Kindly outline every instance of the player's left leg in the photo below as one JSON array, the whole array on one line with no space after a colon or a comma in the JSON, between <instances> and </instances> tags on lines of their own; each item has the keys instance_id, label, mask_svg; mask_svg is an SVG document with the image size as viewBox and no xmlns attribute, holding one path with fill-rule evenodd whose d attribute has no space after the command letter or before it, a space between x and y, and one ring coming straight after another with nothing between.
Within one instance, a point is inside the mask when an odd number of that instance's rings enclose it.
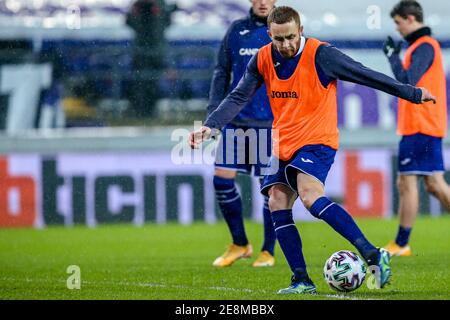
<instances>
[{"instance_id":1,"label":"player's left leg","mask_svg":"<svg viewBox=\"0 0 450 320\"><path fill-rule=\"evenodd\" d=\"M252 265L254 267L272 267L275 263L274 251L276 240L276 234L274 229L273 222L268 202L270 197L264 196L263 213L263 234L264 236L260 254L259 255ZM261 186L263 182L262 179L260 179Z\"/></svg>"},{"instance_id":2,"label":"player's left leg","mask_svg":"<svg viewBox=\"0 0 450 320\"><path fill-rule=\"evenodd\" d=\"M437 172L430 175L424 177L425 184L427 192L431 194L437 198L445 208L446 210L450 212L450 187L447 183L444 178L444 172Z\"/></svg>"},{"instance_id":3,"label":"player's left leg","mask_svg":"<svg viewBox=\"0 0 450 320\"><path fill-rule=\"evenodd\" d=\"M390 276L389 257L389 253L383 249L378 249L369 242L365 237L350 215L340 206L333 202L324 195L324 184L329 171L334 161L336 150L328 146L319 144L317 145L307 145L299 149L290 160L286 166L285 173L287 181L292 189L297 190L299 196L302 202L312 215L327 222L331 227L355 246L370 266L374 265L379 267L380 273L378 279L381 288L387 283Z\"/></svg>"},{"instance_id":4,"label":"player's left leg","mask_svg":"<svg viewBox=\"0 0 450 320\"><path fill-rule=\"evenodd\" d=\"M378 283L381 288L387 283L391 275L390 264L390 258L389 254L386 250L377 248L369 242L348 212L343 208L329 199L324 194L324 188L322 183L315 177L300 171L297 172L297 184L299 196L302 202L312 215L324 221L328 224L337 232L354 245L366 261L369 266L375 266L379 268L379 278L377 278Z\"/></svg>"},{"instance_id":5,"label":"player's left leg","mask_svg":"<svg viewBox=\"0 0 450 320\"><path fill-rule=\"evenodd\" d=\"M298 190L300 198L306 209L308 209L313 216L324 221L356 247L361 254L369 264L373 264L377 261L378 249L367 240L348 212L340 206L327 198L324 194L324 187L316 178L298 171L297 180Z\"/></svg>"},{"instance_id":6,"label":"player's left leg","mask_svg":"<svg viewBox=\"0 0 450 320\"><path fill-rule=\"evenodd\" d=\"M251 128L255 133L254 135L249 137L246 151L247 155L247 164L255 176L260 177L260 185L263 185L263 178L270 165L270 160L272 144L271 141L271 128ZM264 196L264 202L262 211L263 217L263 244L260 252L257 258L252 265L254 267L272 267L275 263L274 251L276 240L276 234L274 228L271 214L268 203L269 199L267 196ZM253 142L252 139L256 139Z\"/></svg>"},{"instance_id":7,"label":"player's left leg","mask_svg":"<svg viewBox=\"0 0 450 320\"><path fill-rule=\"evenodd\" d=\"M395 240L388 243L385 247L391 255L400 256L411 256L412 252L409 241L418 214L419 206L419 195L417 187L417 182L418 176L423 176L427 191L438 198L444 207L450 208L450 188L445 181L443 176L444 166L442 148L442 138L420 134L416 134L402 137L399 146L398 166L399 174L397 183L399 194L399 217L400 223Z\"/></svg>"},{"instance_id":8,"label":"player's left leg","mask_svg":"<svg viewBox=\"0 0 450 320\"><path fill-rule=\"evenodd\" d=\"M274 250L276 241L276 234L274 229L273 222L268 202L269 198L264 195L263 216L263 234L264 232L263 244L261 248L261 251L257 259L253 262L252 267L269 267L275 264Z\"/></svg>"}]
</instances>

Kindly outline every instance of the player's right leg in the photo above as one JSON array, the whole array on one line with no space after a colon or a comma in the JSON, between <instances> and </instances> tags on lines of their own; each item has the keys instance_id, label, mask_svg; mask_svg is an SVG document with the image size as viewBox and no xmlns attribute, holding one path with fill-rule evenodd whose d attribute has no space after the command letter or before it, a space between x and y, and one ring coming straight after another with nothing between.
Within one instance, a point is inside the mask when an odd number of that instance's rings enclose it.
<instances>
[{"instance_id":1,"label":"player's right leg","mask_svg":"<svg viewBox=\"0 0 450 320\"><path fill-rule=\"evenodd\" d=\"M237 172L233 170L226 170L216 168L214 178L214 186L217 200L222 214L228 226L232 238L232 242L227 249L224 254L215 259L212 266L219 267L224 267L229 266L237 260L241 258L247 258L251 256L253 251L252 247L247 238L245 230L242 212L242 201L235 184L235 179Z\"/></svg>"},{"instance_id":2,"label":"player's right leg","mask_svg":"<svg viewBox=\"0 0 450 320\"><path fill-rule=\"evenodd\" d=\"M409 174L399 174L397 181L397 185L399 193L399 226L395 240L388 243L384 248L393 256L409 256L412 254L409 242L411 231L417 216L419 204L419 197L417 185L417 176Z\"/></svg>"},{"instance_id":3,"label":"player's right leg","mask_svg":"<svg viewBox=\"0 0 450 320\"><path fill-rule=\"evenodd\" d=\"M238 171L247 172L245 164L240 163L241 158L245 156L245 145L236 138L235 133L236 127L232 125L228 125L222 131L222 136L216 151L214 185L217 203L226 222L232 238L232 242L224 253L213 261L213 266L218 267L224 267L232 265L235 261L241 258L247 258L251 256L253 252L252 247L248 240L245 230L242 209L242 199L236 187L235 180Z\"/></svg>"},{"instance_id":4,"label":"player's right leg","mask_svg":"<svg viewBox=\"0 0 450 320\"><path fill-rule=\"evenodd\" d=\"M277 240L293 274L291 278L291 283L289 287L279 290L277 294L292 294L315 293L316 288L309 276L307 272L306 264L303 255L301 238L293 220L292 207L297 197L296 191L290 187L286 179L285 170L286 162L273 158L271 164L272 172L265 176L261 188L261 193L266 196L269 196L269 208L271 212Z\"/></svg>"},{"instance_id":5,"label":"player's right leg","mask_svg":"<svg viewBox=\"0 0 450 320\"><path fill-rule=\"evenodd\" d=\"M293 294L316 293L316 288L309 276L307 272L306 265L303 255L301 238L293 220L292 207L297 196L295 192L287 186L280 184L275 184L269 190L269 207L272 214L272 218L274 222L275 231L281 248L293 273L290 286L286 288L279 290L277 294Z\"/></svg>"}]
</instances>

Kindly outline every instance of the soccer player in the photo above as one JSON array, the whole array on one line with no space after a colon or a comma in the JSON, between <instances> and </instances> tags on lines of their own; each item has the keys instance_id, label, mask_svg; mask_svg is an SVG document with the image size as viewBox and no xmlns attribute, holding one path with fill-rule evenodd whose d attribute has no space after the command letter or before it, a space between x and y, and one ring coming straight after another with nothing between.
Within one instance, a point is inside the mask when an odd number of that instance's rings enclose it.
<instances>
[{"instance_id":1,"label":"soccer player","mask_svg":"<svg viewBox=\"0 0 450 320\"><path fill-rule=\"evenodd\" d=\"M235 181L238 172L254 175L262 180L263 175L261 171L264 166L264 161L259 157L260 153L258 149L260 143L266 147L265 156L270 158L271 146L271 127L273 118L267 95L264 88L260 88L245 106L222 130L222 138L216 151L215 172L213 181L218 204L231 234L232 241L225 253L213 262L213 266L220 267L230 266L238 259L251 256L253 249L246 235L242 212L242 199L236 188ZM255 55L259 48L271 42L267 32L267 16L277 0L251 0L252 5L248 17L234 21L228 30L222 42L218 55L218 61L213 76L209 97L208 114L216 110L219 105L229 92L236 87L245 70L250 58ZM275 262L274 252L276 237L270 212L268 206L268 198L264 197L263 215L264 229L264 241L259 255L252 265L256 267L264 267L273 266ZM254 141L245 141L245 136L251 136L253 132ZM236 155L230 159L226 159L231 153Z\"/></svg>"},{"instance_id":2,"label":"soccer player","mask_svg":"<svg viewBox=\"0 0 450 320\"><path fill-rule=\"evenodd\" d=\"M419 177L423 176L427 191L438 199L446 209L450 211L450 188L443 176L444 171L442 148L442 138L447 134L447 113L446 82L440 45L431 35L431 29L424 25L422 6L416 1L402 1L393 8L391 15L397 26L398 31L408 43L409 47L406 52L403 63L400 59L401 42L397 43L389 36L384 45L384 51L388 58L396 79L402 83L429 88L436 96L436 104L426 103L419 107L414 106L411 102L400 99L398 105L398 122L397 133L402 137L399 144L398 165L399 214L400 224L395 241L390 242L385 248L393 255L400 256L408 256L412 254L409 244L410 234L418 213L419 199L417 184Z\"/></svg>"},{"instance_id":3,"label":"soccer player","mask_svg":"<svg viewBox=\"0 0 450 320\"><path fill-rule=\"evenodd\" d=\"M251 59L244 75L237 86L207 119L203 127L191 133L188 139L191 148L197 148L202 141L208 138L232 119L247 103L261 84L265 84L274 117L272 130L278 132L278 138L274 134L272 156L275 172L265 176L261 192L269 197L269 205L278 241L293 274L290 286L277 292L281 294L316 293L316 288L308 273L302 250L302 242L292 215L292 207L297 196L313 216L323 220L356 247L369 266L377 267L376 278L380 288L384 287L389 280L391 273L389 253L383 249L379 249L369 242L346 210L328 199L324 194L324 183L338 148L336 81L340 79L369 86L418 104L435 99L427 90L401 83L385 75L372 70L353 60L334 47L313 38L304 38L299 13L290 7L281 6L273 9L268 18L268 31L272 42L259 50L258 54Z\"/></svg>"}]
</instances>

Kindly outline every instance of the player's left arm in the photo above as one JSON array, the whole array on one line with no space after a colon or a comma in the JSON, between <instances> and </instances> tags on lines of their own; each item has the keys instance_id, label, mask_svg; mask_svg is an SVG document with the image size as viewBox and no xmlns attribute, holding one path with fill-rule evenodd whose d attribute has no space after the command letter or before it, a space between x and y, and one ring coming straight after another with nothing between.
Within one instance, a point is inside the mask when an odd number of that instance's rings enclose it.
<instances>
[{"instance_id":1,"label":"player's left arm","mask_svg":"<svg viewBox=\"0 0 450 320\"><path fill-rule=\"evenodd\" d=\"M426 88L418 88L408 84L404 84L384 74L369 68L359 62L354 60L333 46L325 44L319 47L316 57L316 67L321 69L322 72L331 79L337 79L351 82L370 87L387 93L409 101L418 104L429 101L435 101L435 97L430 94Z\"/></svg>"}]
</instances>

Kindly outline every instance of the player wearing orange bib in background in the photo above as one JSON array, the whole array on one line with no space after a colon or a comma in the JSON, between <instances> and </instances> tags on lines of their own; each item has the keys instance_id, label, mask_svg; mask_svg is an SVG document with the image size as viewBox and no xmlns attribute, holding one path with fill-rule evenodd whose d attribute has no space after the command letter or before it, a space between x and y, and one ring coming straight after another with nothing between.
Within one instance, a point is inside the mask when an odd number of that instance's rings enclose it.
<instances>
[{"instance_id":1,"label":"player wearing orange bib in background","mask_svg":"<svg viewBox=\"0 0 450 320\"><path fill-rule=\"evenodd\" d=\"M397 80L404 83L428 88L436 97L436 104L426 103L418 107L407 101L400 99L398 105L398 126L397 133L402 136L399 146L398 163L399 174L397 181L399 193L399 214L400 224L395 241L390 242L385 248L393 255L402 256L408 256L412 254L409 244L410 234L418 213L419 199L417 183L418 177L423 176L427 192L438 198L445 209L450 210L450 188L445 181L442 148L442 138L447 134L447 111L446 82L440 45L431 35L431 29L423 25L423 11L419 3L415 1L402 1L391 11L391 16L397 25L397 29L409 44L402 64L399 55L401 43L396 43L389 37L384 46L384 52L388 57L394 74Z\"/></svg>"},{"instance_id":2,"label":"player wearing orange bib in background","mask_svg":"<svg viewBox=\"0 0 450 320\"><path fill-rule=\"evenodd\" d=\"M263 47L249 62L246 72L235 89L231 92L214 112L210 114L202 128L191 133L189 137L189 142L192 148L197 148L198 144L211 135L212 130L221 128L232 119L247 102L261 84L265 83L274 118L272 132L278 132L278 138L274 135L271 165L273 172L265 176L261 192L269 197L269 205L278 241L293 274L290 286L277 292L281 294L292 294L315 293L317 289L308 274L303 254L301 239L292 216L292 208L297 196L313 216L323 220L356 247L369 266L378 267L377 280L379 287L384 287L389 280L391 274L389 253L385 250L377 248L367 240L352 218L342 207L331 201L324 194L324 184L329 170L333 162L338 145L336 86L337 79L350 81L372 87L417 103L435 99L427 90L403 84L385 75L370 69L355 61L332 46L315 39L304 38L299 13L290 7L282 6L272 10L268 18L269 35L273 42Z\"/></svg>"}]
</instances>

